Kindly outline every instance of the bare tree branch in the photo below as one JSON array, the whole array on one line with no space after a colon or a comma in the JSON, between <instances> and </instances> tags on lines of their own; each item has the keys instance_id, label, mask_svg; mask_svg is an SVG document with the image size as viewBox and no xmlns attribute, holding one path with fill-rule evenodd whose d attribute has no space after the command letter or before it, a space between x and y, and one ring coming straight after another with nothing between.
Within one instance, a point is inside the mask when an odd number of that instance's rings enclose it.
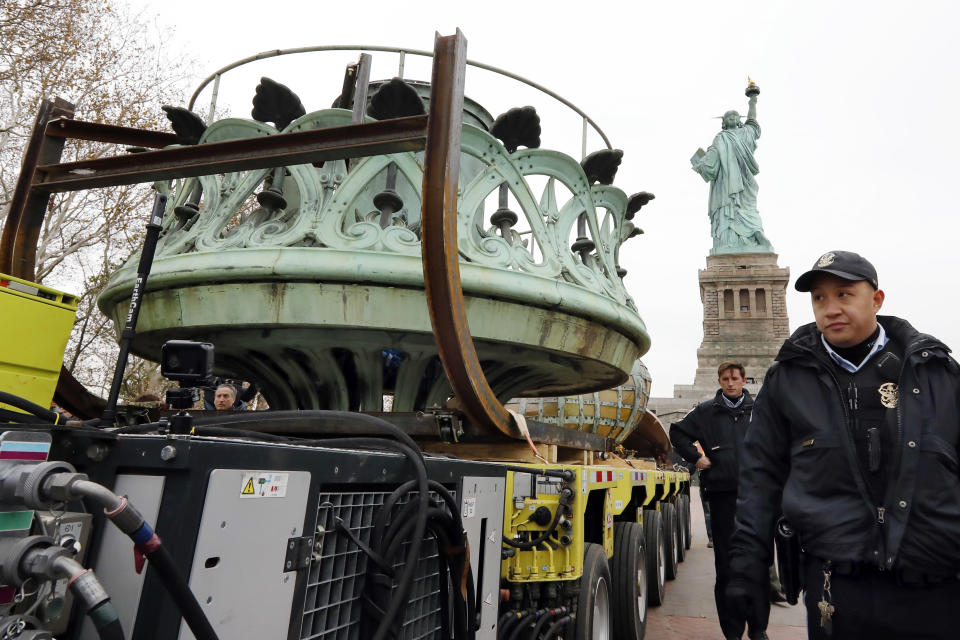
<instances>
[{"instance_id":1,"label":"bare tree branch","mask_svg":"<svg viewBox=\"0 0 960 640\"><path fill-rule=\"evenodd\" d=\"M136 17L118 3L101 0L0 0L0 224L2 228L37 109L42 100L61 97L75 104L78 119L144 128L166 127L160 104L182 104L186 94L182 79L190 75L184 58L172 58L163 31L153 22ZM112 323L96 309L95 298L107 283L110 273L140 247L144 212L152 198L147 186L130 186L55 195L51 200L37 246L35 279L81 295L74 330L64 359L76 377L93 390L102 389L117 352ZM63 161L89 159L123 152L115 146L70 140L64 148ZM127 373L133 377L125 389L140 392L151 376L152 364L134 359Z\"/></svg>"}]
</instances>

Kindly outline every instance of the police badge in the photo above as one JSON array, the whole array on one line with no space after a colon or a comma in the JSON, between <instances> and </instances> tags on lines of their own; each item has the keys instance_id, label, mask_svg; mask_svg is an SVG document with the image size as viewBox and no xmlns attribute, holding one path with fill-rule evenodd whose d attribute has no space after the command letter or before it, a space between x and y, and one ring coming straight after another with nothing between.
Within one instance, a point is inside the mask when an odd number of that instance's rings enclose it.
<instances>
[{"instance_id":1,"label":"police badge","mask_svg":"<svg viewBox=\"0 0 960 640\"><path fill-rule=\"evenodd\" d=\"M835 258L835 253L829 252L822 255L819 259L816 265L817 268L822 268L830 265L834 262Z\"/></svg>"},{"instance_id":2,"label":"police badge","mask_svg":"<svg viewBox=\"0 0 960 640\"><path fill-rule=\"evenodd\" d=\"M892 409L897 407L899 395L897 383L887 382L881 385L878 390L881 398L881 403L884 407Z\"/></svg>"}]
</instances>

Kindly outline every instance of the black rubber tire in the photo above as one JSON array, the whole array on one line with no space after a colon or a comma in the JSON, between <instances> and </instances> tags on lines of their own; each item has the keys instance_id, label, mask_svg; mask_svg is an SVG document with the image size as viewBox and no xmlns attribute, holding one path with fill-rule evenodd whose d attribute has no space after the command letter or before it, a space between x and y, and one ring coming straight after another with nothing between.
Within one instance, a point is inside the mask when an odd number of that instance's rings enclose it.
<instances>
[{"instance_id":1,"label":"black rubber tire","mask_svg":"<svg viewBox=\"0 0 960 640\"><path fill-rule=\"evenodd\" d=\"M665 578L664 567L666 563L665 552L663 541L663 530L661 513L654 510L643 510L643 526L647 559L648 596L650 606L659 606L663 603L665 588Z\"/></svg>"},{"instance_id":2,"label":"black rubber tire","mask_svg":"<svg viewBox=\"0 0 960 640\"><path fill-rule=\"evenodd\" d=\"M612 628L612 620L610 604L610 599L613 595L610 570L604 546L588 542L585 546L583 572L580 582L580 591L577 602L574 637L578 640L593 640L595 605L599 597L605 598L607 605L596 612L606 616L606 626L608 630ZM605 595L599 595L605 589Z\"/></svg>"},{"instance_id":3,"label":"black rubber tire","mask_svg":"<svg viewBox=\"0 0 960 640\"><path fill-rule=\"evenodd\" d=\"M613 592L611 602L614 640L643 640L645 633L648 603L648 589L646 551L643 528L639 523L617 522L614 526L614 554L610 561Z\"/></svg>"},{"instance_id":4,"label":"black rubber tire","mask_svg":"<svg viewBox=\"0 0 960 640\"><path fill-rule=\"evenodd\" d=\"M683 507L685 516L685 549L690 549L692 544L692 538L691 505L690 494L684 494L684 503Z\"/></svg>"},{"instance_id":5,"label":"black rubber tire","mask_svg":"<svg viewBox=\"0 0 960 640\"><path fill-rule=\"evenodd\" d=\"M684 511L682 505L682 496L677 496L673 504L676 515L676 525L675 537L676 551L678 563L682 563L685 558L685 540L684 542L686 528L684 520Z\"/></svg>"},{"instance_id":6,"label":"black rubber tire","mask_svg":"<svg viewBox=\"0 0 960 640\"><path fill-rule=\"evenodd\" d=\"M676 578L678 567L677 547L676 542L677 516L676 509L673 504L664 501L661 505L661 510L663 526L663 536L666 562L664 568L665 577L668 581Z\"/></svg>"}]
</instances>

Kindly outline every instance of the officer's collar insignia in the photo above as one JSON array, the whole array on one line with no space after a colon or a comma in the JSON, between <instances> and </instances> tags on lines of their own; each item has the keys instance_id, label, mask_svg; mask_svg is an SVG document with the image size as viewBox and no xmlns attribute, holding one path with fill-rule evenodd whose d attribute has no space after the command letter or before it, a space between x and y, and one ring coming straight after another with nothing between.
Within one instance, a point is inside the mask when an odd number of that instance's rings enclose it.
<instances>
[{"instance_id":1,"label":"officer's collar insignia","mask_svg":"<svg viewBox=\"0 0 960 640\"><path fill-rule=\"evenodd\" d=\"M881 403L884 407L892 409L897 407L899 398L898 385L892 382L886 382L880 386L878 390L881 398Z\"/></svg>"},{"instance_id":2,"label":"officer's collar insignia","mask_svg":"<svg viewBox=\"0 0 960 640\"><path fill-rule=\"evenodd\" d=\"M816 268L822 268L831 265L835 259L835 253L829 252L820 257L817 263Z\"/></svg>"}]
</instances>

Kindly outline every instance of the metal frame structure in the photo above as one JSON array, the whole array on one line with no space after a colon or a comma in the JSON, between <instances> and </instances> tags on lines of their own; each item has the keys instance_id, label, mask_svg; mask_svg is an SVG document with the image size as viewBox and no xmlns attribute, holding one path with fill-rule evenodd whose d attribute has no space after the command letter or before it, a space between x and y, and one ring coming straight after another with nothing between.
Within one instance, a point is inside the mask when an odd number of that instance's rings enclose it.
<instances>
[{"instance_id":1,"label":"metal frame structure","mask_svg":"<svg viewBox=\"0 0 960 640\"><path fill-rule=\"evenodd\" d=\"M429 114L304 132L280 134L267 137L162 149L176 141L173 134L73 120L73 106L59 99L44 102L38 114L0 242L0 272L33 280L37 243L51 193L252 169L425 149L422 256L428 308L440 355L459 407L473 427L483 433L521 437L508 411L498 402L483 374L468 326L460 277L456 228L457 194L467 40L459 30L453 36L436 35ZM69 163L59 163L66 139L82 139L145 147L159 150ZM89 393L63 368L55 397L58 403L82 416L96 415L102 401ZM606 448L599 436L590 448Z\"/></svg>"}]
</instances>

